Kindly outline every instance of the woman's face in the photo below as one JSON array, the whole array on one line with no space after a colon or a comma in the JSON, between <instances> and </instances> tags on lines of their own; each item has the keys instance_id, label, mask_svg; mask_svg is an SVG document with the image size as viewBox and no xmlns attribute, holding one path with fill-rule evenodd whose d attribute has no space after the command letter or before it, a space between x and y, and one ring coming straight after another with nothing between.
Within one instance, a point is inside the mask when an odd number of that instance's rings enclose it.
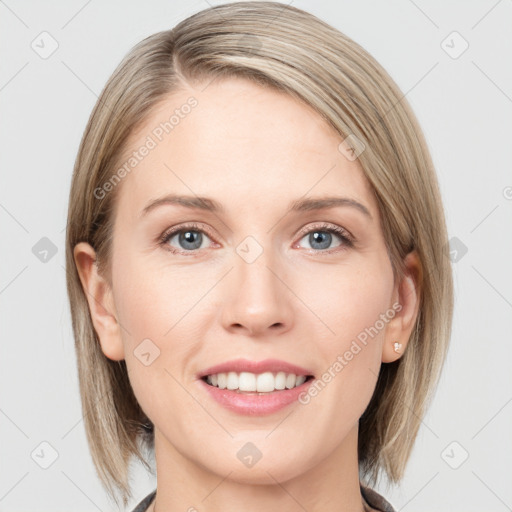
<instances>
[{"instance_id":1,"label":"woman's face","mask_svg":"<svg viewBox=\"0 0 512 512\"><path fill-rule=\"evenodd\" d=\"M157 457L186 460L209 472L243 482L273 483L297 476L338 453L349 441L354 450L358 421L372 397L381 363L400 357L392 351L393 340L405 343L398 283L395 287L375 200L356 157L339 149L342 139L315 112L290 97L242 79L228 79L174 94L158 107L134 135L121 165L128 162L119 187L112 250L112 310L120 326L117 331L99 332L104 353L112 359L125 359L136 398L155 426ZM227 362L241 379L226 376L228 385L283 387L263 373L283 371L289 386L296 383L285 366L238 367L229 362L238 359L259 362L271 359L301 367L294 375L315 376L300 385L300 392L284 389L262 395L215 389L199 377L211 368ZM321 206L315 199L344 198ZM171 201L171 195L187 197L187 201ZM205 198L201 208L194 205L199 197Z\"/></svg>"}]
</instances>

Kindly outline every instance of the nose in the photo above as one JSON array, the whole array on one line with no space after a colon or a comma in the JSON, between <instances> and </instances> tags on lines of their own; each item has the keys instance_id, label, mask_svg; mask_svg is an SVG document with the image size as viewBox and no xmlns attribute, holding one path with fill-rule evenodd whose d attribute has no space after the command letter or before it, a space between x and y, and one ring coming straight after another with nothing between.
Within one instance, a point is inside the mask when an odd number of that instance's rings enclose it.
<instances>
[{"instance_id":1,"label":"nose","mask_svg":"<svg viewBox=\"0 0 512 512\"><path fill-rule=\"evenodd\" d=\"M243 333L253 337L274 335L285 332L291 328L293 319L293 294L287 285L286 272L282 265L278 265L275 259L271 257L270 250L265 250L254 262L247 261L235 254L234 267L228 278L225 301L223 300L222 322L225 329L234 333Z\"/></svg>"}]
</instances>

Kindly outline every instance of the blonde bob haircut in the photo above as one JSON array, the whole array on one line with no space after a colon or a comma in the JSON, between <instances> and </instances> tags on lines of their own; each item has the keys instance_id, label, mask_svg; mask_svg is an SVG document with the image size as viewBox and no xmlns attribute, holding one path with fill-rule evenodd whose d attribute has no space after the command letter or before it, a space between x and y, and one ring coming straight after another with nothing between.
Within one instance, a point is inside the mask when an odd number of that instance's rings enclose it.
<instances>
[{"instance_id":1,"label":"blonde bob haircut","mask_svg":"<svg viewBox=\"0 0 512 512\"><path fill-rule=\"evenodd\" d=\"M145 38L126 55L106 84L92 112L79 147L70 190L66 247L67 284L77 356L80 393L86 433L96 471L109 496L117 501L116 492L120 492L125 506L132 497L129 484L129 466L134 455L150 471L145 455L154 453L154 427L139 405L132 390L125 361L112 361L103 354L73 257L75 244L87 241L96 251L98 269L111 285L109 261L116 198L123 184L99 199L94 192L114 175L130 135L141 125L157 104L188 84L206 84L217 78L242 77L275 90L284 92L312 107L344 139L350 135L365 146L358 159L376 197L395 281L404 275L404 257L416 250L421 264L418 318L402 358L382 365L374 393L359 423L358 455L361 481L373 487L384 471L391 484L401 480L421 423L438 384L449 343L453 306L452 268L447 252L447 233L439 186L429 151L418 122L403 93L376 60L346 35L305 11L279 3L255 1L231 3L212 7L191 16L174 27Z\"/></svg>"}]
</instances>

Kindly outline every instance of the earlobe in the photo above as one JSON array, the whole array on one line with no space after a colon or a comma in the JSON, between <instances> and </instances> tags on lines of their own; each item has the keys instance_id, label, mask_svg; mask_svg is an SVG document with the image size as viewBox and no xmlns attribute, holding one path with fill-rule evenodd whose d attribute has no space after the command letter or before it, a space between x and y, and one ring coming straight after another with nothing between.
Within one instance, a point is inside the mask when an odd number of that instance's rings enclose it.
<instances>
[{"instance_id":1,"label":"earlobe","mask_svg":"<svg viewBox=\"0 0 512 512\"><path fill-rule=\"evenodd\" d=\"M395 361L401 357L405 351L410 337L414 328L419 310L421 291L421 264L417 253L414 251L407 255L404 261L406 268L406 274L398 284L394 294L400 307L394 308L396 313L392 320L388 324L382 350L382 362L386 363Z\"/></svg>"},{"instance_id":2,"label":"earlobe","mask_svg":"<svg viewBox=\"0 0 512 512\"><path fill-rule=\"evenodd\" d=\"M96 253L89 243L81 242L74 247L74 257L75 263L89 307L91 318L105 356L112 360L117 361L124 359L124 351L119 324L115 315L115 307L112 290L107 281L99 274L96 259Z\"/></svg>"}]
</instances>

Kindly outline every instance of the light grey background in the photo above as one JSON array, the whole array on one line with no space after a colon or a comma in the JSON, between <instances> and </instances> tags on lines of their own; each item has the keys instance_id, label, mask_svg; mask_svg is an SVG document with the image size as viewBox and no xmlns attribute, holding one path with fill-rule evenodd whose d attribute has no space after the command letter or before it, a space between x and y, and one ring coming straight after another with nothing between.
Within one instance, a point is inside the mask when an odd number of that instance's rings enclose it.
<instances>
[{"instance_id":1,"label":"light grey background","mask_svg":"<svg viewBox=\"0 0 512 512\"><path fill-rule=\"evenodd\" d=\"M407 96L424 130L438 171L453 247L456 302L452 343L439 389L421 429L401 487L378 488L399 511L512 511L512 345L511 341L512 183L512 1L467 1L295 1L291 4L317 14L362 45L385 67ZM1 346L0 405L1 450L0 511L53 511L113 510L96 476L86 441L79 398L75 355L65 286L64 242L68 192L73 164L86 121L102 87L123 56L136 42L157 31L170 28L186 16L209 6L206 1L101 2L97 0L44 2L0 0L0 34L1 168L0 211L3 250L0 277ZM133 474L134 505L155 487L156 481L137 466ZM45 236L56 246L56 255L39 253L36 244ZM42 52L51 50L51 38L39 35L46 30L59 46L49 58L42 58L30 45ZM48 442L59 456L46 470L39 465L51 462L52 450L41 442ZM465 40L470 46L460 55Z\"/></svg>"}]
</instances>

